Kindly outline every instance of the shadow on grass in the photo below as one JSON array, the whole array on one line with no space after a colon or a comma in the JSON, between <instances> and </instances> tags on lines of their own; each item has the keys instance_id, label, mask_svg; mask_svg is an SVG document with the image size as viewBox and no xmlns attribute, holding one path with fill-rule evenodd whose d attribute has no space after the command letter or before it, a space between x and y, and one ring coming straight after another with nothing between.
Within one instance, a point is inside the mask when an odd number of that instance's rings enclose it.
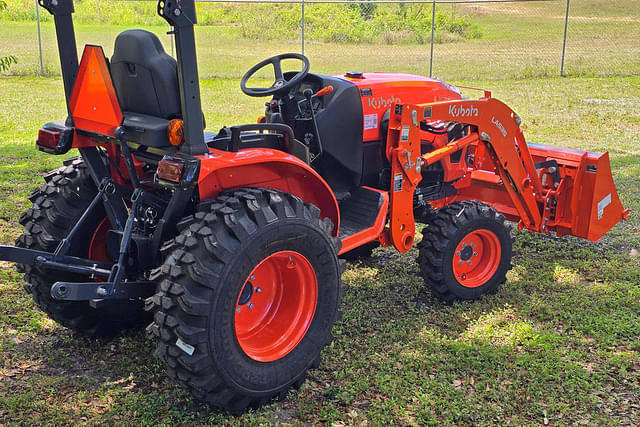
<instances>
[{"instance_id":1,"label":"shadow on grass","mask_svg":"<svg viewBox=\"0 0 640 427\"><path fill-rule=\"evenodd\" d=\"M351 264L343 279L351 286L343 302L344 317L334 326L335 341L324 352L324 363L309 373L307 383L285 402L235 418L200 405L165 377L164 370L153 358L153 344L145 339L143 331L129 332L110 341L83 338L56 326L19 329L20 315L28 322L44 322L33 306L8 308L13 320L3 325L0 401L0 420L24 423L231 423L250 424L287 422L292 423L369 422L374 424L485 423L541 423L546 418L555 423L624 423L640 417L640 374L638 337L640 333L640 259L628 253L639 246L638 221L634 215L597 243L566 237L560 239L523 232L516 233L514 268L499 293L477 301L446 305L433 298L423 284L414 261L417 251L401 254L389 249L377 249L372 258ZM634 165L623 171L626 159L617 162L616 182L627 206L639 206ZM0 296L6 301L17 298L17 290ZM7 277L18 288L16 277Z\"/></svg>"},{"instance_id":2,"label":"shadow on grass","mask_svg":"<svg viewBox=\"0 0 640 427\"><path fill-rule=\"evenodd\" d=\"M586 261L562 255L561 249L575 249L570 243L543 238L530 245L530 235L516 237L515 273L498 294L472 303L441 304L422 289L412 253L403 255L389 250L377 250L371 260L351 265L346 277L351 287L343 304L344 318L335 325L335 341L324 353L324 364L309 373L309 382L288 401L236 419L199 405L165 378L163 370L152 358L153 347L142 332L131 332L108 342L78 337L63 329L4 341L2 382L9 392L0 394L3 417L24 422L161 422L226 422L257 423L261 421L327 422L349 418L351 410L373 423L418 423L539 422L544 411L562 422L620 420L629 411L624 402L637 395L638 373L632 361L639 351L635 338L640 334L637 283L630 284L628 275L638 276L638 266L627 271L600 266L597 253ZM608 276L596 285L585 277L592 273L588 268L605 268ZM607 263L629 260L624 254L607 257Z\"/></svg>"},{"instance_id":3,"label":"shadow on grass","mask_svg":"<svg viewBox=\"0 0 640 427\"><path fill-rule=\"evenodd\" d=\"M338 361L330 376L352 388L348 396L372 395L373 390L399 405L400 409L387 408L396 420L410 413L420 423L447 421L455 423L502 422L540 422L543 412L563 422L629 420L639 413L630 402L637 398L640 373L637 337L640 333L640 264L632 262L626 253L606 253L593 244L582 247L573 239L551 239L519 233L516 242L515 272L497 295L476 301L445 305L432 298L430 293L414 285L422 279L406 271L413 254L402 255L386 250L377 252L373 259L353 266L371 276L360 283L354 276L343 323L339 325ZM352 400L342 397L342 404L349 408ZM364 382L359 375L369 377Z\"/></svg>"}]
</instances>

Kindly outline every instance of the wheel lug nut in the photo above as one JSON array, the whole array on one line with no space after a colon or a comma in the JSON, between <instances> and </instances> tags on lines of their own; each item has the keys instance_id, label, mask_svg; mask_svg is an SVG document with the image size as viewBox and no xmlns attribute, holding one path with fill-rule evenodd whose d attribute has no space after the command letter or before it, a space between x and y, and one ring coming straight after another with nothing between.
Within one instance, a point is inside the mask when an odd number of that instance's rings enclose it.
<instances>
[{"instance_id":1,"label":"wheel lug nut","mask_svg":"<svg viewBox=\"0 0 640 427\"><path fill-rule=\"evenodd\" d=\"M250 280L255 280L255 275L251 275L250 278Z\"/></svg>"},{"instance_id":2,"label":"wheel lug nut","mask_svg":"<svg viewBox=\"0 0 640 427\"><path fill-rule=\"evenodd\" d=\"M460 256L461 255L461 251L457 251L456 254L456 255Z\"/></svg>"},{"instance_id":3,"label":"wheel lug nut","mask_svg":"<svg viewBox=\"0 0 640 427\"><path fill-rule=\"evenodd\" d=\"M239 313L241 312L241 308L239 307L238 306L236 311Z\"/></svg>"},{"instance_id":4,"label":"wheel lug nut","mask_svg":"<svg viewBox=\"0 0 640 427\"><path fill-rule=\"evenodd\" d=\"M463 264L464 262L465 261L461 260L460 259L459 264Z\"/></svg>"},{"instance_id":5,"label":"wheel lug nut","mask_svg":"<svg viewBox=\"0 0 640 427\"><path fill-rule=\"evenodd\" d=\"M254 304L250 302L251 303L247 303L249 304L247 305L249 309L253 309L254 308Z\"/></svg>"},{"instance_id":6,"label":"wheel lug nut","mask_svg":"<svg viewBox=\"0 0 640 427\"><path fill-rule=\"evenodd\" d=\"M255 290L256 293L261 293L262 291L263 290L259 287L256 287Z\"/></svg>"},{"instance_id":7,"label":"wheel lug nut","mask_svg":"<svg viewBox=\"0 0 640 427\"><path fill-rule=\"evenodd\" d=\"M478 256L478 253L476 252L473 253L474 256Z\"/></svg>"},{"instance_id":8,"label":"wheel lug nut","mask_svg":"<svg viewBox=\"0 0 640 427\"><path fill-rule=\"evenodd\" d=\"M475 247L475 243L471 243L470 247L471 245L471 247Z\"/></svg>"},{"instance_id":9,"label":"wheel lug nut","mask_svg":"<svg viewBox=\"0 0 640 427\"><path fill-rule=\"evenodd\" d=\"M468 259L467 264L471 265L469 264L472 264L471 260L469 260Z\"/></svg>"}]
</instances>

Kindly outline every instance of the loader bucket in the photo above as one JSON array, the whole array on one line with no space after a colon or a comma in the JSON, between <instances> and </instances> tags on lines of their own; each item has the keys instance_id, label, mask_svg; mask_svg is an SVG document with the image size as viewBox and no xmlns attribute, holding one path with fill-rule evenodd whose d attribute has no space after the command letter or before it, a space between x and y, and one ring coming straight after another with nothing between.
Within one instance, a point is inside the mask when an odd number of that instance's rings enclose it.
<instances>
[{"instance_id":1,"label":"loader bucket","mask_svg":"<svg viewBox=\"0 0 640 427\"><path fill-rule=\"evenodd\" d=\"M563 148L540 145L528 143L534 161L556 160L558 164L565 181L558 189L558 200L556 220L554 224L550 224L550 229L554 229L558 235L568 234L596 241L620 221L627 218L630 210L624 209L616 190L612 175L608 153L603 154Z\"/></svg>"},{"instance_id":2,"label":"loader bucket","mask_svg":"<svg viewBox=\"0 0 640 427\"><path fill-rule=\"evenodd\" d=\"M621 220L628 217L629 211L624 209L618 195L613 181L608 152L598 156L592 164L591 158L587 157L578 170L578 174L576 180L572 198L576 200L576 211L573 227L573 235L586 238L592 241L596 241L606 233Z\"/></svg>"}]
</instances>

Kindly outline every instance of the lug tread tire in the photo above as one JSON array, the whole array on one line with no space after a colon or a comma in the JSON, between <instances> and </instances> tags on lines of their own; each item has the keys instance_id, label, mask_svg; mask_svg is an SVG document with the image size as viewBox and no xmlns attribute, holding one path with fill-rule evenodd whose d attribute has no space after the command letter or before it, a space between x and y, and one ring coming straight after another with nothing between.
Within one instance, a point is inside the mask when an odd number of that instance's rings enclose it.
<instances>
[{"instance_id":1,"label":"lug tread tire","mask_svg":"<svg viewBox=\"0 0 640 427\"><path fill-rule=\"evenodd\" d=\"M511 229L505 223L505 217L490 206L476 201L464 201L451 204L437 211L431 222L422 231L424 237L418 245L419 254L416 260L419 265L422 276L426 285L430 287L434 295L444 301L449 303L455 300L471 300L479 298L483 295L496 293L500 285L506 281L506 272L511 269L512 242ZM494 224L501 244L502 254L501 261L497 271L485 284L476 288L465 288L459 284L450 272L447 263L459 241L466 233L460 234L464 228L468 229L479 222Z\"/></svg>"},{"instance_id":2,"label":"lug tread tire","mask_svg":"<svg viewBox=\"0 0 640 427\"><path fill-rule=\"evenodd\" d=\"M337 263L339 277L344 271L346 263L336 255L341 246L340 239L331 236L333 225L329 219L320 219L320 210L290 194L273 190L248 188L220 193L218 199L202 202L196 213L181 220L178 225L181 234L165 243L162 250L166 262L152 275L158 283L157 293L148 299L146 309L154 313L154 320L147 328L149 336L157 342L155 356L165 363L169 376L178 381L198 399L218 408L237 414L251 408L258 408L274 400L283 400L290 389L299 388L309 367L317 367L320 362L320 351L333 340L329 331L324 342L317 343L313 359L299 375L269 391L244 392L233 385L223 373L225 357L216 357L210 345L210 319L211 306L224 292L227 285L228 267L237 257L244 256L243 250L256 241L265 244L259 231L271 225L291 219L302 220L325 234L334 253L333 263ZM345 288L338 278L338 296L333 318L328 320L331 326L339 317L339 303ZM260 259L250 259L255 265Z\"/></svg>"},{"instance_id":3,"label":"lug tread tire","mask_svg":"<svg viewBox=\"0 0 640 427\"><path fill-rule=\"evenodd\" d=\"M59 243L68 233L97 194L97 190L88 170L80 158L73 158L65 161L64 166L50 172L44 176L45 183L31 193L29 199L34 205L20 216L19 222L26 230L16 241L15 246L51 252L55 251ZM24 288L31 295L37 306L56 322L83 335L107 337L112 336L124 329L142 326L148 322L149 316L143 309L143 303L139 301L121 301L102 308L95 309L89 306L88 302L66 302L53 299L50 294L50 288L56 281L71 280L87 280L81 276L61 272L42 270L33 266L17 264L18 271L24 273L25 282ZM72 248L70 254L85 257L89 242L82 242L83 248Z\"/></svg>"}]
</instances>

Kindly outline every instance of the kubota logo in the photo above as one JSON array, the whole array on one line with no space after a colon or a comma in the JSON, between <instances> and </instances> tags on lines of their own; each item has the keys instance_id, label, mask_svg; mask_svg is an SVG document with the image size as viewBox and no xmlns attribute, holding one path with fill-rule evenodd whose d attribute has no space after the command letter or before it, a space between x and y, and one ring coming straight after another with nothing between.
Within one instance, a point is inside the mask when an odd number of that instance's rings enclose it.
<instances>
[{"instance_id":1,"label":"kubota logo","mask_svg":"<svg viewBox=\"0 0 640 427\"><path fill-rule=\"evenodd\" d=\"M371 107L375 109L384 108L390 107L393 103L401 103L400 99L393 96L390 96L392 97L386 99L381 96L377 100L376 98L372 98L368 99L368 103L369 107Z\"/></svg>"},{"instance_id":2,"label":"kubota logo","mask_svg":"<svg viewBox=\"0 0 640 427\"><path fill-rule=\"evenodd\" d=\"M472 117L470 116L478 117L478 108L470 104L467 108L460 106L450 105L449 110L449 114L453 117Z\"/></svg>"}]
</instances>

